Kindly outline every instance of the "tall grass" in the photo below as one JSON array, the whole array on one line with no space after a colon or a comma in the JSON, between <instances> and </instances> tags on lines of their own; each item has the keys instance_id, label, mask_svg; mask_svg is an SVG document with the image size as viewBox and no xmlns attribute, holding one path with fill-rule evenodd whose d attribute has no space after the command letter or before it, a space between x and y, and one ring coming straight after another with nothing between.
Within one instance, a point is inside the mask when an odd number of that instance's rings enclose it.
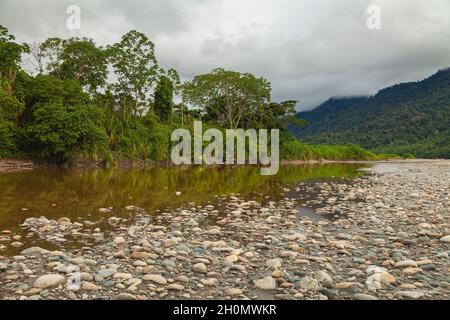
<instances>
[{"instance_id":1,"label":"tall grass","mask_svg":"<svg viewBox=\"0 0 450 320\"><path fill-rule=\"evenodd\" d=\"M358 160L362 161L371 160L377 160L388 159L396 157L395 155L377 154L352 144L342 145L311 145L305 144L297 140L292 140L282 143L280 153L282 160L302 160L306 161L311 160Z\"/></svg>"}]
</instances>

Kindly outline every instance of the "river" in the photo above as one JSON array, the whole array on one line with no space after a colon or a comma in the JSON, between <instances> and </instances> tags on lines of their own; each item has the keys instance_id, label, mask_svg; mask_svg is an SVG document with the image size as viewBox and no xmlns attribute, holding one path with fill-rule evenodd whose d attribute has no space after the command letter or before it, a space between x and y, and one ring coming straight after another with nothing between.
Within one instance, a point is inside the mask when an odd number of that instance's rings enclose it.
<instances>
[{"instance_id":1,"label":"river","mask_svg":"<svg viewBox=\"0 0 450 320\"><path fill-rule=\"evenodd\" d=\"M24 246L39 245L46 248L70 247L95 244L90 240L71 239L56 246L52 243L46 243L27 233L20 227L26 218L44 216L49 219L69 218L73 222L79 222L107 233L111 228L107 221L111 217L120 217L129 223L133 223L134 213L125 207L132 206L143 208L148 214L155 215L177 208L185 208L208 204L216 204L220 198L233 195L263 203L278 200L285 196L286 189L303 182L310 184L316 181L350 179L363 173L359 170L363 165L351 164L310 164L306 165L283 165L276 176L261 176L259 168L248 166L224 167L156 167L149 169L136 169L124 170L114 169L106 170L98 169L92 170L53 168L42 168L31 170L0 173L0 231L10 239L9 234L19 235ZM15 248L5 243L3 253L16 254L22 246ZM300 211L310 218L314 218L315 212L307 207Z\"/></svg>"}]
</instances>

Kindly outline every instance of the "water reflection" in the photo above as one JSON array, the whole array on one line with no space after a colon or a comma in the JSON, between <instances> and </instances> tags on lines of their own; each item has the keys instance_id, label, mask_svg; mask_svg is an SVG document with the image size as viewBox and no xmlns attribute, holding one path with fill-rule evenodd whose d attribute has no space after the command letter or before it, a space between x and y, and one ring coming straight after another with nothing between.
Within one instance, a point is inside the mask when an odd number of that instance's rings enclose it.
<instances>
[{"instance_id":1,"label":"water reflection","mask_svg":"<svg viewBox=\"0 0 450 320\"><path fill-rule=\"evenodd\" d=\"M211 168L201 167L185 168L181 167L155 168L144 170L85 170L50 168L29 171L0 174L0 231L6 229L14 231L28 217L47 216L50 220L68 216L71 220L92 221L113 215L118 216L131 215L124 208L129 205L133 205L144 208L151 214L157 214L159 210L195 204L199 205L215 201L216 197L233 193L256 201L275 200L282 196L283 188L303 181L317 179L350 178L362 173L357 170L362 166L349 164L329 164L325 165L282 166L276 176L261 176L259 168L246 166ZM100 213L99 208L113 207L112 213Z\"/></svg>"}]
</instances>

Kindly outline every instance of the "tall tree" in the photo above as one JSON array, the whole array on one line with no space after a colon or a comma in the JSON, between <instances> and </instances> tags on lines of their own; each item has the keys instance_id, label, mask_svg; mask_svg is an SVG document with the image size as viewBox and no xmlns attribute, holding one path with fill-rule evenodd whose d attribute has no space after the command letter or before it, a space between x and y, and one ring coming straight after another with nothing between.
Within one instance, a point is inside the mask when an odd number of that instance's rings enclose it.
<instances>
[{"instance_id":1,"label":"tall tree","mask_svg":"<svg viewBox=\"0 0 450 320\"><path fill-rule=\"evenodd\" d=\"M142 33L133 30L124 35L119 43L107 47L110 62L114 70L117 80L111 87L112 91L116 94L120 102L121 109L122 107L125 114L137 114L142 113L148 110L149 106L148 100L151 92L158 78L159 69L155 55L154 44Z\"/></svg>"},{"instance_id":2,"label":"tall tree","mask_svg":"<svg viewBox=\"0 0 450 320\"><path fill-rule=\"evenodd\" d=\"M30 46L30 52L31 58L29 59L30 63L34 66L38 74L43 74L44 70L44 65L45 51L43 45L43 43L37 42L33 42Z\"/></svg>"},{"instance_id":3,"label":"tall tree","mask_svg":"<svg viewBox=\"0 0 450 320\"><path fill-rule=\"evenodd\" d=\"M71 38L66 40L62 40L58 38L51 38L46 41L38 48L42 51L41 55L46 56L50 61L47 67L49 73L54 75L63 80L73 79L79 81L89 92L94 92L100 87L104 87L107 76L107 57L106 53L101 47L97 47L93 40L85 38Z\"/></svg>"},{"instance_id":4,"label":"tall tree","mask_svg":"<svg viewBox=\"0 0 450 320\"><path fill-rule=\"evenodd\" d=\"M203 109L207 116L213 116L219 124L229 128L236 128L240 126L245 126L244 120L253 117L263 105L267 104L270 100L271 87L269 82L263 78L258 78L249 73L242 73L220 69L214 69L211 73L196 76L193 80L184 84L183 91L183 100L195 107Z\"/></svg>"},{"instance_id":5,"label":"tall tree","mask_svg":"<svg viewBox=\"0 0 450 320\"><path fill-rule=\"evenodd\" d=\"M20 67L21 59L23 54L29 52L29 47L24 44L19 44L15 42L15 38L13 35L9 34L8 29L0 25L0 85L6 92L10 96L12 96L12 85L16 78L17 72L21 69Z\"/></svg>"},{"instance_id":6,"label":"tall tree","mask_svg":"<svg viewBox=\"0 0 450 320\"><path fill-rule=\"evenodd\" d=\"M173 105L173 92L174 90L173 85L169 78L165 76L162 76L159 81L157 86L155 90L155 100L154 105L155 113L159 116L161 120L166 121L169 119L172 113Z\"/></svg>"}]
</instances>

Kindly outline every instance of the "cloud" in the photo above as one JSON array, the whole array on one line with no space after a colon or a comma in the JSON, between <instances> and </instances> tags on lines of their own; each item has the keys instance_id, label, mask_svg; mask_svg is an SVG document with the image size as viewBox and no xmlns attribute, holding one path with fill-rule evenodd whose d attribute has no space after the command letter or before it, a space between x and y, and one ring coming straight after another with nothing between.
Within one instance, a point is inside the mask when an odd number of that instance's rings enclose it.
<instances>
[{"instance_id":1,"label":"cloud","mask_svg":"<svg viewBox=\"0 0 450 320\"><path fill-rule=\"evenodd\" d=\"M148 35L156 45L158 58L162 65L176 68L184 79L190 79L195 75L219 67L253 73L267 78L272 82L274 100L295 99L301 100L300 109L307 109L333 96L372 94L384 87L399 82L422 79L439 69L450 66L450 2L446 0L373 0L188 0L89 0L40 0L1 0L0 5L0 21L16 35L19 41L29 42L50 37L88 36L103 44L119 41L121 35L132 29L136 29ZM73 4L81 6L82 30L71 31L66 28L66 7ZM366 8L373 3L381 7L381 30L368 30L366 26Z\"/></svg>"}]
</instances>

